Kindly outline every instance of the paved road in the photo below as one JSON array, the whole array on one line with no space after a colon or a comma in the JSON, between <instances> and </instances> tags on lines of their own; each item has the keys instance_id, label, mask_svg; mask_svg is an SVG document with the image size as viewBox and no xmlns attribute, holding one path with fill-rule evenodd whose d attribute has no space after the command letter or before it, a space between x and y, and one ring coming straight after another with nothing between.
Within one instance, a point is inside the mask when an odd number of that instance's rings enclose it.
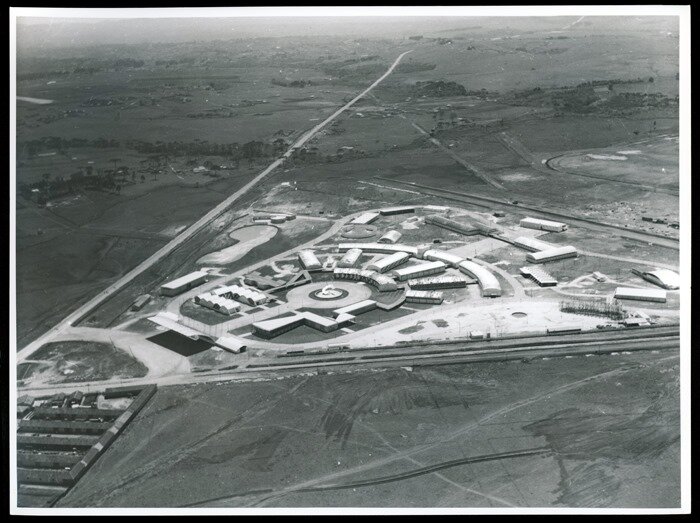
<instances>
[{"instance_id":1,"label":"paved road","mask_svg":"<svg viewBox=\"0 0 700 523\"><path fill-rule=\"evenodd\" d=\"M366 95L387 77L391 74L402 58L412 51L408 51L401 54L384 74L367 88L320 123L307 132L300 138L279 158L240 189L228 197L151 256L137 266L86 303L70 314L66 318L43 335L26 346L17 353L17 362L21 361L48 341L53 336L70 326L113 294L125 286L145 270L154 265L181 245L222 213L236 201L242 197L293 154L295 150L301 147L318 133L322 129Z\"/></svg>"}]
</instances>

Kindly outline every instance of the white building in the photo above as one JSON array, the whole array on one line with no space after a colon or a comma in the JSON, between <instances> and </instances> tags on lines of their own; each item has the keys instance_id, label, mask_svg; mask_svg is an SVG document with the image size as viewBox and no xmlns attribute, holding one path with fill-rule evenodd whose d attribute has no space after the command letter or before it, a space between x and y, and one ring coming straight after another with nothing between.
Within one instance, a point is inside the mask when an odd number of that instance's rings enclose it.
<instances>
[{"instance_id":1,"label":"white building","mask_svg":"<svg viewBox=\"0 0 700 523\"><path fill-rule=\"evenodd\" d=\"M534 263L544 263L577 256L577 251L575 247L571 246L564 246L560 247L556 247L551 249L529 253L526 256L527 261Z\"/></svg>"},{"instance_id":2,"label":"white building","mask_svg":"<svg viewBox=\"0 0 700 523\"><path fill-rule=\"evenodd\" d=\"M367 269L383 273L388 271L404 263L410 259L410 256L404 252L397 252L395 253L380 259L368 265L367 264Z\"/></svg>"},{"instance_id":3,"label":"white building","mask_svg":"<svg viewBox=\"0 0 700 523\"><path fill-rule=\"evenodd\" d=\"M557 246L542 241L534 238L526 237L519 237L513 240L514 245L516 246L532 252L548 250Z\"/></svg>"},{"instance_id":4,"label":"white building","mask_svg":"<svg viewBox=\"0 0 700 523\"><path fill-rule=\"evenodd\" d=\"M646 289L632 288L618 287L615 291L614 298L619 299L646 301L666 303L666 291L657 289Z\"/></svg>"},{"instance_id":5,"label":"white building","mask_svg":"<svg viewBox=\"0 0 700 523\"><path fill-rule=\"evenodd\" d=\"M375 221L381 214L374 212L367 212L355 218L348 223L353 224L358 224L362 225L369 224Z\"/></svg>"},{"instance_id":6,"label":"white building","mask_svg":"<svg viewBox=\"0 0 700 523\"><path fill-rule=\"evenodd\" d=\"M314 252L310 250L303 250L298 253L298 258L300 263L305 270L320 270L323 266Z\"/></svg>"},{"instance_id":7,"label":"white building","mask_svg":"<svg viewBox=\"0 0 700 523\"><path fill-rule=\"evenodd\" d=\"M464 288L470 283L475 283L475 279L467 280L461 276L444 275L444 276L429 277L416 279L410 279L407 283L411 289L422 290L427 290L451 288Z\"/></svg>"},{"instance_id":8,"label":"white building","mask_svg":"<svg viewBox=\"0 0 700 523\"><path fill-rule=\"evenodd\" d=\"M432 261L399 269L393 270L393 275L400 281L404 281L409 279L422 277L440 273L445 271L446 267L445 263L438 261Z\"/></svg>"},{"instance_id":9,"label":"white building","mask_svg":"<svg viewBox=\"0 0 700 523\"><path fill-rule=\"evenodd\" d=\"M399 207L392 207L388 208L380 209L380 214L385 216L392 215L407 213L415 213L415 207L411 206L401 206Z\"/></svg>"},{"instance_id":10,"label":"white building","mask_svg":"<svg viewBox=\"0 0 700 523\"><path fill-rule=\"evenodd\" d=\"M227 315L232 315L240 310L240 305L231 299L211 293L205 293L195 296L194 302L202 306Z\"/></svg>"},{"instance_id":11,"label":"white building","mask_svg":"<svg viewBox=\"0 0 700 523\"><path fill-rule=\"evenodd\" d=\"M435 261L440 261L451 267L456 268L465 259L457 255L451 253L436 249L429 249L424 252L422 257L426 260Z\"/></svg>"},{"instance_id":12,"label":"white building","mask_svg":"<svg viewBox=\"0 0 700 523\"><path fill-rule=\"evenodd\" d=\"M372 253L381 253L392 254L396 252L405 252L414 257L418 257L418 247L401 244L385 244L376 242L378 243L340 243L337 249L341 252L345 252L353 248L361 249L363 252Z\"/></svg>"},{"instance_id":13,"label":"white building","mask_svg":"<svg viewBox=\"0 0 700 523\"><path fill-rule=\"evenodd\" d=\"M174 296L191 289L205 282L208 275L207 271L195 271L193 272L164 284L160 288L160 294L167 296Z\"/></svg>"},{"instance_id":14,"label":"white building","mask_svg":"<svg viewBox=\"0 0 700 523\"><path fill-rule=\"evenodd\" d=\"M536 218L527 217L520 220L520 226L524 228L528 228L533 229L550 231L551 232L561 232L567 229L568 225L563 223L540 219Z\"/></svg>"},{"instance_id":15,"label":"white building","mask_svg":"<svg viewBox=\"0 0 700 523\"><path fill-rule=\"evenodd\" d=\"M395 230L390 230L381 237L378 241L378 243L385 243L396 244L403 234Z\"/></svg>"},{"instance_id":16,"label":"white building","mask_svg":"<svg viewBox=\"0 0 700 523\"><path fill-rule=\"evenodd\" d=\"M362 250L357 248L348 250L342 258L338 262L335 266L342 268L349 268L354 267L358 265L362 254Z\"/></svg>"},{"instance_id":17,"label":"white building","mask_svg":"<svg viewBox=\"0 0 700 523\"><path fill-rule=\"evenodd\" d=\"M406 302L413 303L417 303L440 304L443 302L443 296L441 292L435 291L410 290L406 292Z\"/></svg>"},{"instance_id":18,"label":"white building","mask_svg":"<svg viewBox=\"0 0 700 523\"><path fill-rule=\"evenodd\" d=\"M538 267L520 267L520 273L524 276L533 280L541 287L554 286L558 283L556 279L542 269Z\"/></svg>"},{"instance_id":19,"label":"white building","mask_svg":"<svg viewBox=\"0 0 700 523\"><path fill-rule=\"evenodd\" d=\"M463 260L458 266L459 270L466 275L476 279L481 290L482 297L496 297L501 296L502 292L501 286L496 276L484 267L470 260Z\"/></svg>"}]
</instances>

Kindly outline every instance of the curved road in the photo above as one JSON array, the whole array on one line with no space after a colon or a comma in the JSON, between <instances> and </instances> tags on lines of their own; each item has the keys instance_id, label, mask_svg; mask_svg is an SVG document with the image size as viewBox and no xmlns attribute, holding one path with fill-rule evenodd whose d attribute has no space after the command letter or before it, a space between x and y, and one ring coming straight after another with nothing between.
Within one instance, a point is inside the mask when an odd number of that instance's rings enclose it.
<instances>
[{"instance_id":1,"label":"curved road","mask_svg":"<svg viewBox=\"0 0 700 523\"><path fill-rule=\"evenodd\" d=\"M221 214L231 205L247 193L272 171L282 164L297 149L301 147L312 138L322 129L366 95L392 73L403 57L411 51L400 54L387 71L366 89L302 136L278 159L240 189L228 197L176 237L148 258L86 303L70 314L65 319L41 336L17 352L17 362L21 361L49 340L53 336L70 326L105 300L125 286L145 270L149 268L176 249L200 230Z\"/></svg>"}]
</instances>

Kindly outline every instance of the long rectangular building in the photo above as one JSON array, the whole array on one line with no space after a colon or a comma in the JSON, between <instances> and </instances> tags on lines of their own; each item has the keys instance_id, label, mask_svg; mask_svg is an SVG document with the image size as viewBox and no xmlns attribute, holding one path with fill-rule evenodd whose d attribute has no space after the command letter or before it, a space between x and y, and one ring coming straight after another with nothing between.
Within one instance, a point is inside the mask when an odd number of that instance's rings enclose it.
<instances>
[{"instance_id":1,"label":"long rectangular building","mask_svg":"<svg viewBox=\"0 0 700 523\"><path fill-rule=\"evenodd\" d=\"M480 287L482 296L487 297L501 297L502 291L500 283L494 274L484 267L470 260L465 260L460 263L458 267L461 272L476 279Z\"/></svg>"},{"instance_id":2,"label":"long rectangular building","mask_svg":"<svg viewBox=\"0 0 700 523\"><path fill-rule=\"evenodd\" d=\"M415 206L400 206L398 207L392 207L381 209L379 210L380 214L386 216L399 214L410 213L415 213Z\"/></svg>"},{"instance_id":3,"label":"long rectangular building","mask_svg":"<svg viewBox=\"0 0 700 523\"><path fill-rule=\"evenodd\" d=\"M667 299L667 294L665 290L655 289L647 289L631 288L619 287L615 289L614 298L619 299L646 301L665 303Z\"/></svg>"},{"instance_id":4,"label":"long rectangular building","mask_svg":"<svg viewBox=\"0 0 700 523\"><path fill-rule=\"evenodd\" d=\"M160 290L161 294L167 296L175 296L193 288L205 282L208 275L207 271L195 271L186 275L161 285Z\"/></svg>"},{"instance_id":5,"label":"long rectangular building","mask_svg":"<svg viewBox=\"0 0 700 523\"><path fill-rule=\"evenodd\" d=\"M451 267L456 268L465 259L457 255L444 251L437 249L429 249L424 252L422 257L426 260L435 261L440 261Z\"/></svg>"},{"instance_id":6,"label":"long rectangular building","mask_svg":"<svg viewBox=\"0 0 700 523\"><path fill-rule=\"evenodd\" d=\"M310 250L303 250L298 253L298 258L300 263L304 269L309 270L320 270L323 266L314 252Z\"/></svg>"},{"instance_id":7,"label":"long rectangular building","mask_svg":"<svg viewBox=\"0 0 700 523\"><path fill-rule=\"evenodd\" d=\"M408 284L411 289L424 290L438 289L455 288L463 288L467 286L467 284L476 283L474 279L467 280L464 277L458 276L445 275L445 276L430 277L408 280Z\"/></svg>"},{"instance_id":8,"label":"long rectangular building","mask_svg":"<svg viewBox=\"0 0 700 523\"><path fill-rule=\"evenodd\" d=\"M513 244L516 246L532 252L548 250L557 246L542 241L535 238L525 237L519 237L513 240Z\"/></svg>"},{"instance_id":9,"label":"long rectangular building","mask_svg":"<svg viewBox=\"0 0 700 523\"><path fill-rule=\"evenodd\" d=\"M534 263L544 263L572 257L577 257L577 251L575 247L571 246L554 247L547 250L528 253L526 256L527 261Z\"/></svg>"},{"instance_id":10,"label":"long rectangular building","mask_svg":"<svg viewBox=\"0 0 700 523\"><path fill-rule=\"evenodd\" d=\"M422 277L440 273L446 271L446 264L439 261L432 261L394 270L393 273L394 277L400 281L404 281L409 279Z\"/></svg>"},{"instance_id":11,"label":"long rectangular building","mask_svg":"<svg viewBox=\"0 0 700 523\"><path fill-rule=\"evenodd\" d=\"M410 290L406 292L406 302L411 303L418 303L441 304L443 301L443 296L441 292L434 291Z\"/></svg>"},{"instance_id":12,"label":"long rectangular building","mask_svg":"<svg viewBox=\"0 0 700 523\"><path fill-rule=\"evenodd\" d=\"M526 217L527 218L521 219L519 223L521 227L540 230L544 230L554 232L562 232L568 228L568 225L563 223L540 219L536 218Z\"/></svg>"},{"instance_id":13,"label":"long rectangular building","mask_svg":"<svg viewBox=\"0 0 700 523\"><path fill-rule=\"evenodd\" d=\"M414 257L418 257L418 247L402 244L385 244L376 242L378 243L340 243L337 249L341 252L345 252L351 249L356 248L368 253L382 253L391 254L397 252L405 252Z\"/></svg>"},{"instance_id":14,"label":"long rectangular building","mask_svg":"<svg viewBox=\"0 0 700 523\"><path fill-rule=\"evenodd\" d=\"M367 212L355 218L348 223L355 224L364 225L369 224L375 221L381 214L374 212Z\"/></svg>"},{"instance_id":15,"label":"long rectangular building","mask_svg":"<svg viewBox=\"0 0 700 523\"><path fill-rule=\"evenodd\" d=\"M540 287L557 286L557 280L550 275L539 267L521 267L520 271L522 275L535 281Z\"/></svg>"},{"instance_id":16,"label":"long rectangular building","mask_svg":"<svg viewBox=\"0 0 700 523\"><path fill-rule=\"evenodd\" d=\"M367 264L367 269L383 273L388 271L408 261L410 257L406 252L397 252L395 253L380 259L368 265Z\"/></svg>"},{"instance_id":17,"label":"long rectangular building","mask_svg":"<svg viewBox=\"0 0 700 523\"><path fill-rule=\"evenodd\" d=\"M465 235L474 235L482 233L482 229L470 224L466 224L452 220L440 215L428 215L425 219L426 223L433 225Z\"/></svg>"},{"instance_id":18,"label":"long rectangular building","mask_svg":"<svg viewBox=\"0 0 700 523\"><path fill-rule=\"evenodd\" d=\"M343 257L337 262L336 266L342 268L350 268L355 267L359 264L362 253L361 249L354 248L347 251Z\"/></svg>"}]
</instances>

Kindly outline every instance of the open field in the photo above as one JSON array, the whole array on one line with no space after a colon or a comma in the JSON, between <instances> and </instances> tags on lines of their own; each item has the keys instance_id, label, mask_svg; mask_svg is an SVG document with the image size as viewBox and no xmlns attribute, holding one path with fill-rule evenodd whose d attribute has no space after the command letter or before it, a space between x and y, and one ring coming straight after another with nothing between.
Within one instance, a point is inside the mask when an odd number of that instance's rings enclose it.
<instances>
[{"instance_id":1,"label":"open field","mask_svg":"<svg viewBox=\"0 0 700 523\"><path fill-rule=\"evenodd\" d=\"M420 367L348 374L316 375L263 382L162 388L119 440L58 506L388 506L474 506L669 507L678 505L678 407L677 356L664 351L659 354L648 353L539 360L455 366ZM217 477L218 481L205 484L194 478ZM651 485L649 477L664 478Z\"/></svg>"}]
</instances>

